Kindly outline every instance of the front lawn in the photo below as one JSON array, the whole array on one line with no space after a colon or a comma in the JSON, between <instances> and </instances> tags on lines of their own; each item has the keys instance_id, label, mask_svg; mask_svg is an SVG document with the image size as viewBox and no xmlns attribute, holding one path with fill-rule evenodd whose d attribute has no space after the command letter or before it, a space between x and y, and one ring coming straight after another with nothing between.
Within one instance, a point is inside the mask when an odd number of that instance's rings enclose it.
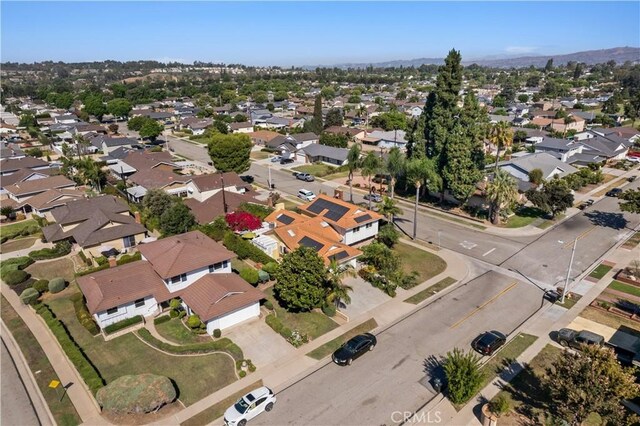
<instances>
[{"instance_id":1,"label":"front lawn","mask_svg":"<svg viewBox=\"0 0 640 426\"><path fill-rule=\"evenodd\" d=\"M555 360L563 350L548 344L525 367L521 372L508 383L506 383L501 391L496 395L495 399L503 395L511 402L511 406L514 411L534 421L540 421L540 424L544 424L543 417L547 411L547 406L548 396L541 384L541 380L545 375L546 369L550 367ZM516 424L524 424L520 422Z\"/></svg>"},{"instance_id":2,"label":"front lawn","mask_svg":"<svg viewBox=\"0 0 640 426\"><path fill-rule=\"evenodd\" d=\"M336 166L333 166L322 163L314 163L312 164L307 164L300 166L294 167L293 170L303 173L308 173L316 177L322 177L327 176L333 173L337 168Z\"/></svg>"},{"instance_id":3,"label":"front lawn","mask_svg":"<svg viewBox=\"0 0 640 426\"><path fill-rule=\"evenodd\" d=\"M207 334L201 335L196 334L190 330L182 323L181 319L175 318L165 322L154 325L159 334L165 338L177 344L182 345L197 343L208 342L213 341Z\"/></svg>"},{"instance_id":4,"label":"front lawn","mask_svg":"<svg viewBox=\"0 0 640 426\"><path fill-rule=\"evenodd\" d=\"M104 379L108 383L123 375L149 373L167 376L177 384L179 400L187 406L224 387L236 380L234 360L224 354L214 354L198 356L171 356L160 352L144 343L132 332L105 342L101 336L93 337L77 320L71 300L66 297L49 301L49 305L55 314L65 325L74 339Z\"/></svg>"},{"instance_id":5,"label":"front lawn","mask_svg":"<svg viewBox=\"0 0 640 426\"><path fill-rule=\"evenodd\" d=\"M60 400L59 391L48 386L52 379L59 379L42 348L32 333L17 313L5 298L1 296L1 303L2 319L15 339L30 369L34 374L39 389L46 401L57 424L63 426L80 424L81 420L68 396Z\"/></svg>"},{"instance_id":6,"label":"front lawn","mask_svg":"<svg viewBox=\"0 0 640 426\"><path fill-rule=\"evenodd\" d=\"M547 214L543 211L534 207L523 207L516 212L513 216L509 217L507 221L504 225L507 228L518 228L526 226L532 223L537 219L542 217Z\"/></svg>"},{"instance_id":7,"label":"front lawn","mask_svg":"<svg viewBox=\"0 0 640 426\"><path fill-rule=\"evenodd\" d=\"M423 290L404 300L404 302L414 304L418 304L425 300L429 297L435 294L456 283L458 281L451 277L446 277L435 284Z\"/></svg>"},{"instance_id":8,"label":"front lawn","mask_svg":"<svg viewBox=\"0 0 640 426\"><path fill-rule=\"evenodd\" d=\"M556 304L567 309L571 309L581 298L581 296L577 294L573 293L572 292L572 297L565 297L565 299L564 303L560 303L560 298L556 303Z\"/></svg>"},{"instance_id":9,"label":"front lawn","mask_svg":"<svg viewBox=\"0 0 640 426\"><path fill-rule=\"evenodd\" d=\"M26 237L22 238L10 240L0 245L0 253L7 253L25 249L31 247L35 243L38 238L36 237Z\"/></svg>"},{"instance_id":10,"label":"front lawn","mask_svg":"<svg viewBox=\"0 0 640 426\"><path fill-rule=\"evenodd\" d=\"M421 283L443 272L447 266L446 262L441 258L434 254L416 247L403 243L399 243L394 246L393 250L398 254L402 261L402 268L405 273L410 273L414 271L418 273L418 283Z\"/></svg>"},{"instance_id":11,"label":"front lawn","mask_svg":"<svg viewBox=\"0 0 640 426\"><path fill-rule=\"evenodd\" d=\"M639 243L640 245L640 232L637 232L627 240L623 245L624 248L631 249L635 248Z\"/></svg>"},{"instance_id":12,"label":"front lawn","mask_svg":"<svg viewBox=\"0 0 640 426\"><path fill-rule=\"evenodd\" d=\"M250 158L254 160L261 160L269 158L270 154L271 153L260 151L251 151Z\"/></svg>"},{"instance_id":13,"label":"front lawn","mask_svg":"<svg viewBox=\"0 0 640 426\"><path fill-rule=\"evenodd\" d=\"M614 290L622 292L638 297L640 297L640 287L628 284L615 280L607 287Z\"/></svg>"},{"instance_id":14,"label":"front lawn","mask_svg":"<svg viewBox=\"0 0 640 426\"><path fill-rule=\"evenodd\" d=\"M597 322L615 329L619 329L622 325L626 327L625 332L640 338L640 322L636 321L601 310L591 306L587 306L580 314L581 317Z\"/></svg>"},{"instance_id":15,"label":"front lawn","mask_svg":"<svg viewBox=\"0 0 640 426\"><path fill-rule=\"evenodd\" d=\"M71 282L75 279L73 262L68 258L61 258L56 260L46 261L39 261L27 267L24 271L30 273L34 278L51 280L53 278L60 277L64 278L67 282Z\"/></svg>"},{"instance_id":16,"label":"front lawn","mask_svg":"<svg viewBox=\"0 0 640 426\"><path fill-rule=\"evenodd\" d=\"M607 265L603 264L599 264L589 275L589 277L595 278L599 280L600 279L609 272L612 268L612 266Z\"/></svg>"},{"instance_id":17,"label":"front lawn","mask_svg":"<svg viewBox=\"0 0 640 426\"><path fill-rule=\"evenodd\" d=\"M0 237L4 236L18 233L25 228L29 226L38 226L38 223L32 219L27 220L23 220L18 222L8 224L4 224L0 226Z\"/></svg>"},{"instance_id":18,"label":"front lawn","mask_svg":"<svg viewBox=\"0 0 640 426\"><path fill-rule=\"evenodd\" d=\"M320 360L332 353L336 350L343 344L354 336L368 332L377 327L378 323L372 318L353 328L347 332L306 354L308 356L317 360Z\"/></svg>"},{"instance_id":19,"label":"front lawn","mask_svg":"<svg viewBox=\"0 0 640 426\"><path fill-rule=\"evenodd\" d=\"M306 334L311 339L315 339L339 326L339 325L323 313L314 311L297 313L292 313L287 311L279 305L273 294L273 287L264 291L268 300L272 303L278 319L288 328L293 331L296 330L302 334Z\"/></svg>"}]
</instances>

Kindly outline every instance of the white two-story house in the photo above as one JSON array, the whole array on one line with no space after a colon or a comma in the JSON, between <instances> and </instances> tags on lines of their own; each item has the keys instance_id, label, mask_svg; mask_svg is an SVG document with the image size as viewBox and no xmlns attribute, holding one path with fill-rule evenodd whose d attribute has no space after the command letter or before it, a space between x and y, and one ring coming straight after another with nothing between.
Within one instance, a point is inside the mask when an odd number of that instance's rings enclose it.
<instances>
[{"instance_id":1,"label":"white two-story house","mask_svg":"<svg viewBox=\"0 0 640 426\"><path fill-rule=\"evenodd\" d=\"M199 231L193 231L138 246L143 260L101 271L78 278L78 284L86 299L89 311L101 328L137 315L152 316L160 312L162 304L172 299L181 299L187 314L197 314L206 325L207 332L211 334L217 329L223 329L259 316L259 302L265 295L231 271L231 260L235 255Z\"/></svg>"}]
</instances>

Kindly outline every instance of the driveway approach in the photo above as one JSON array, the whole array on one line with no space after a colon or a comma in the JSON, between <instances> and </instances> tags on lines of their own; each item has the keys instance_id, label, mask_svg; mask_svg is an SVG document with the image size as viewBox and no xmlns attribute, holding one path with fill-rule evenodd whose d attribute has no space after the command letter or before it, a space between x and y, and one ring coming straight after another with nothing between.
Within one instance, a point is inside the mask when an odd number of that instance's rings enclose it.
<instances>
[{"instance_id":1,"label":"driveway approach","mask_svg":"<svg viewBox=\"0 0 640 426\"><path fill-rule=\"evenodd\" d=\"M252 420L252 424L275 425L293 424L300 425L376 425L397 423L401 416L393 413L415 410L436 395L419 382L427 376L425 362L433 356L440 357L454 347L468 349L473 338L483 331L495 329L508 334L542 306L542 291L534 285L491 271L461 286L410 315L377 335L378 343L375 349L358 359L350 367L340 367L329 362L317 371L285 389L277 389L278 401L273 410Z\"/></svg>"}]
</instances>

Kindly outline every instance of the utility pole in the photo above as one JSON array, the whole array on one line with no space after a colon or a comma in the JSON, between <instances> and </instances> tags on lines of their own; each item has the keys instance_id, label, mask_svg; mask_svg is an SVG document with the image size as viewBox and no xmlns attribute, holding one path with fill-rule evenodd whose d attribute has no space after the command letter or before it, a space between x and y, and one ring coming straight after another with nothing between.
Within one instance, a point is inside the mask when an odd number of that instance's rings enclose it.
<instances>
[{"instance_id":1,"label":"utility pole","mask_svg":"<svg viewBox=\"0 0 640 426\"><path fill-rule=\"evenodd\" d=\"M227 206L225 194L225 188L223 176L223 172L221 171L220 170L220 175L222 188L223 208L224 213L226 216L228 208Z\"/></svg>"},{"instance_id":2,"label":"utility pole","mask_svg":"<svg viewBox=\"0 0 640 426\"><path fill-rule=\"evenodd\" d=\"M565 282L563 289L560 304L564 304L570 278L571 271L577 244L578 239L577 237L574 241L570 260Z\"/></svg>"}]
</instances>

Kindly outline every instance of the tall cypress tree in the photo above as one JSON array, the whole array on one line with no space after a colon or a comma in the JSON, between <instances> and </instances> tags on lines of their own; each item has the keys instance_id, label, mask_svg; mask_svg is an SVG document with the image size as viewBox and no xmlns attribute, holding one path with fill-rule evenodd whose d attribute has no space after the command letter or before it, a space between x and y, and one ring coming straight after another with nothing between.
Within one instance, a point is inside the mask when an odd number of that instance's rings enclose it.
<instances>
[{"instance_id":1,"label":"tall cypress tree","mask_svg":"<svg viewBox=\"0 0 640 426\"><path fill-rule=\"evenodd\" d=\"M323 127L322 106L322 99L320 94L318 94L315 99L313 119L311 121L310 130L318 135L323 131L324 125Z\"/></svg>"}]
</instances>

